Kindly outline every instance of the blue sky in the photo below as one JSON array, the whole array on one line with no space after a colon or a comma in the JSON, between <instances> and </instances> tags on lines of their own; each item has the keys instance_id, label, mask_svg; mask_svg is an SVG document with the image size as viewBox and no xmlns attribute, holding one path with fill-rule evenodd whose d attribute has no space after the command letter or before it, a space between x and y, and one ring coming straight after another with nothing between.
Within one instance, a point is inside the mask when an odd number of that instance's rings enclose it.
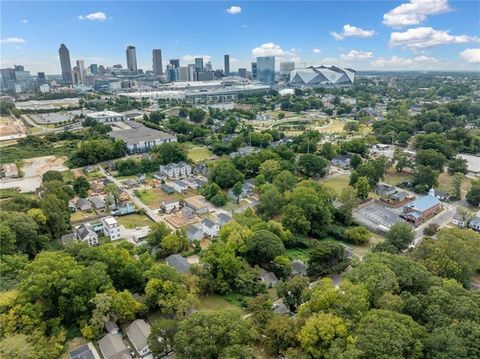
<instances>
[{"instance_id":1,"label":"blue sky","mask_svg":"<svg viewBox=\"0 0 480 359\"><path fill-rule=\"evenodd\" d=\"M232 59L231 68L247 67L257 55L276 55L278 61L294 60L299 68L304 65L335 64L361 70L374 69L381 70L432 69L480 70L480 1L417 0L398 1L334 1L282 2L266 1L230 2L218 1L202 2L120 1L74 2L34 1L1 1L1 67L21 64L33 72L59 73L58 47L64 42L70 50L72 61L83 58L86 64L95 63L110 66L117 63L125 64L125 47L130 44L137 47L137 60L140 68L151 69L151 49L162 48L164 62L171 58L180 58L182 66L191 63L192 56L203 55L211 60L214 67L223 68L223 54L228 53Z\"/></svg>"}]
</instances>

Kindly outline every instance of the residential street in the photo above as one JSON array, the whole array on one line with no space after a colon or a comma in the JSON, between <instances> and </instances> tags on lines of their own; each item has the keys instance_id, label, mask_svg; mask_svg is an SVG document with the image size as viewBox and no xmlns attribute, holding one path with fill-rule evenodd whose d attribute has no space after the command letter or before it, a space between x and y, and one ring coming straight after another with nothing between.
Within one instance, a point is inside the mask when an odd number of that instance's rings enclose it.
<instances>
[{"instance_id":1,"label":"residential street","mask_svg":"<svg viewBox=\"0 0 480 359\"><path fill-rule=\"evenodd\" d=\"M452 219L456 212L456 206L452 204L448 204L444 203L444 209L443 211L415 229L416 234L415 235L414 244L412 245L416 246L420 243L423 237L423 231L429 224L433 223L437 223L441 227L442 227L449 223Z\"/></svg>"}]
</instances>

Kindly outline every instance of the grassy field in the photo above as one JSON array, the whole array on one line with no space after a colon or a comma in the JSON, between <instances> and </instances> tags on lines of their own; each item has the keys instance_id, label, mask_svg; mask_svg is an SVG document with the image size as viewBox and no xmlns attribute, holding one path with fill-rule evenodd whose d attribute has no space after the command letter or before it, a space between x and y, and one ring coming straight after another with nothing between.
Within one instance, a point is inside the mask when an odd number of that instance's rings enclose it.
<instances>
[{"instance_id":1,"label":"grassy field","mask_svg":"<svg viewBox=\"0 0 480 359\"><path fill-rule=\"evenodd\" d=\"M91 219L95 219L98 218L98 217L95 212L86 212L79 210L75 211L77 212L71 213L71 214L70 218L72 222L76 222L83 221Z\"/></svg>"},{"instance_id":2,"label":"grassy field","mask_svg":"<svg viewBox=\"0 0 480 359\"><path fill-rule=\"evenodd\" d=\"M336 192L337 194L341 192L343 189L348 187L350 179L349 175L338 175L340 176L331 177L325 180L320 180L320 183L330 188Z\"/></svg>"},{"instance_id":3,"label":"grassy field","mask_svg":"<svg viewBox=\"0 0 480 359\"><path fill-rule=\"evenodd\" d=\"M188 150L188 156L193 162L198 163L207 159L208 159L215 155L206 147L201 146L203 147L195 147Z\"/></svg>"},{"instance_id":4,"label":"grassy field","mask_svg":"<svg viewBox=\"0 0 480 359\"><path fill-rule=\"evenodd\" d=\"M307 263L310 257L309 250L307 249L295 248L291 248L286 250L286 256L291 260L299 259L300 260Z\"/></svg>"},{"instance_id":5,"label":"grassy field","mask_svg":"<svg viewBox=\"0 0 480 359\"><path fill-rule=\"evenodd\" d=\"M444 192L451 193L452 187L451 183L452 181L452 176L445 172L440 174L438 179L439 185L437 189ZM466 194L468 191L471 185L471 179L465 177L462 182L461 190L462 194L462 198L465 198Z\"/></svg>"},{"instance_id":6,"label":"grassy field","mask_svg":"<svg viewBox=\"0 0 480 359\"><path fill-rule=\"evenodd\" d=\"M404 181L408 180L411 176L409 173L403 172L397 172L393 167L389 169L388 169L385 176L384 182L391 185L397 185Z\"/></svg>"},{"instance_id":7,"label":"grassy field","mask_svg":"<svg viewBox=\"0 0 480 359\"><path fill-rule=\"evenodd\" d=\"M198 306L198 310L201 311L210 310L233 309L235 308L238 309L237 305L233 304L222 297L217 295L206 295L208 296L203 296L199 298L200 302Z\"/></svg>"},{"instance_id":8,"label":"grassy field","mask_svg":"<svg viewBox=\"0 0 480 359\"><path fill-rule=\"evenodd\" d=\"M151 219L144 215L140 214L129 214L131 215L121 216L117 217L117 220L120 225L122 225L127 228L132 229L137 227L148 226L152 225L154 223Z\"/></svg>"},{"instance_id":9,"label":"grassy field","mask_svg":"<svg viewBox=\"0 0 480 359\"><path fill-rule=\"evenodd\" d=\"M189 189L185 194L175 192L174 194L168 194L159 188L153 188L151 189L139 189L135 191L136 194L144 204L153 209L159 208L161 202L165 200L176 199L174 198L181 200L187 197L189 197L197 194L197 192L193 190Z\"/></svg>"},{"instance_id":10,"label":"grassy field","mask_svg":"<svg viewBox=\"0 0 480 359\"><path fill-rule=\"evenodd\" d=\"M64 141L58 142L53 145L49 143L43 146L39 147L24 144L22 145L17 144L8 146L1 147L0 152L0 164L15 162L26 159L50 155L54 155L58 157L65 156L69 157L77 148L77 141L72 140L70 141Z\"/></svg>"}]
</instances>

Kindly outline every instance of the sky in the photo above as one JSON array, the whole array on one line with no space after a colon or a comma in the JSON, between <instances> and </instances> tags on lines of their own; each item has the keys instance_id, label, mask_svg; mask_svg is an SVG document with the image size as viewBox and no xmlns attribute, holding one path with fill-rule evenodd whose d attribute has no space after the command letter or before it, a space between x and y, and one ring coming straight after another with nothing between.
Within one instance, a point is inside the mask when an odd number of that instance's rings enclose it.
<instances>
[{"instance_id":1,"label":"sky","mask_svg":"<svg viewBox=\"0 0 480 359\"><path fill-rule=\"evenodd\" d=\"M136 45L138 67L149 71L152 67L152 49L161 48L164 62L179 57L182 67L192 62L194 57L201 56L210 60L215 68L223 68L223 54L230 54L232 72L243 66L249 69L256 56L276 55L277 71L280 61L295 61L297 67L316 65L333 65L350 67L356 70L471 70L480 71L480 1L419 0L383 1L192 1L1 1L1 34L1 68L20 64L33 73L43 71L49 74L60 74L58 48L62 42L69 48L72 64L78 59L83 59L86 65L93 63L109 66L119 63L126 67L126 45Z\"/></svg>"}]
</instances>

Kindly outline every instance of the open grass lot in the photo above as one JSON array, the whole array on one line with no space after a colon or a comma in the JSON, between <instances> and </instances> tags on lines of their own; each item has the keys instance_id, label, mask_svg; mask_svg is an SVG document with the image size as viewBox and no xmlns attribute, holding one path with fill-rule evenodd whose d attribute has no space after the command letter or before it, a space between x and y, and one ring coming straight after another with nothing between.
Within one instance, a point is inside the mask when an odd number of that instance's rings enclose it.
<instances>
[{"instance_id":1,"label":"open grass lot","mask_svg":"<svg viewBox=\"0 0 480 359\"><path fill-rule=\"evenodd\" d=\"M286 256L291 260L299 259L300 260L304 262L308 262L309 258L310 258L309 249L295 248L291 248L286 250Z\"/></svg>"},{"instance_id":2,"label":"open grass lot","mask_svg":"<svg viewBox=\"0 0 480 359\"><path fill-rule=\"evenodd\" d=\"M324 180L320 180L320 183L335 191L338 195L344 188L348 188L350 179L349 175L344 174L346 175L340 175L333 177L328 178Z\"/></svg>"},{"instance_id":3,"label":"open grass lot","mask_svg":"<svg viewBox=\"0 0 480 359\"><path fill-rule=\"evenodd\" d=\"M452 180L452 176L451 176L447 173L445 172L440 174L438 179L439 185L437 189L444 192L450 193L452 185L451 184ZM471 185L471 179L466 177L465 177L462 182L461 191L462 198L465 198L466 194L468 191Z\"/></svg>"},{"instance_id":4,"label":"open grass lot","mask_svg":"<svg viewBox=\"0 0 480 359\"><path fill-rule=\"evenodd\" d=\"M64 141L56 142L54 145L50 144L46 144L40 147L26 144L18 144L1 147L0 152L0 164L15 162L26 159L50 155L54 155L58 157L65 156L69 157L77 148L77 141L72 140L70 141Z\"/></svg>"},{"instance_id":5,"label":"open grass lot","mask_svg":"<svg viewBox=\"0 0 480 359\"><path fill-rule=\"evenodd\" d=\"M218 295L206 295L208 296L203 296L199 298L200 304L199 302L198 309L200 311L211 310L234 309L234 308L238 309L239 307L231 302Z\"/></svg>"},{"instance_id":6,"label":"open grass lot","mask_svg":"<svg viewBox=\"0 0 480 359\"><path fill-rule=\"evenodd\" d=\"M90 212L86 212L79 210L75 211L77 212L71 213L70 220L71 218L71 222L77 222L89 220L98 218L98 217L94 211Z\"/></svg>"},{"instance_id":7,"label":"open grass lot","mask_svg":"<svg viewBox=\"0 0 480 359\"><path fill-rule=\"evenodd\" d=\"M176 192L172 194L165 193L162 189L158 188L153 188L151 189L138 189L134 192L144 204L153 209L159 208L161 202L165 200L176 199L174 198L181 200L188 197L199 194L195 191L190 189L184 194Z\"/></svg>"},{"instance_id":8,"label":"open grass lot","mask_svg":"<svg viewBox=\"0 0 480 359\"><path fill-rule=\"evenodd\" d=\"M120 216L116 218L119 224L129 229L132 229L138 227L149 226L153 224L154 222L149 218L145 215L139 214L131 214L124 216Z\"/></svg>"},{"instance_id":9,"label":"open grass lot","mask_svg":"<svg viewBox=\"0 0 480 359\"><path fill-rule=\"evenodd\" d=\"M215 155L206 147L201 146L203 147L194 147L188 150L188 156L193 162L198 163L202 161L206 160L210 158Z\"/></svg>"},{"instance_id":10,"label":"open grass lot","mask_svg":"<svg viewBox=\"0 0 480 359\"><path fill-rule=\"evenodd\" d=\"M403 172L397 172L393 167L389 169L388 169L385 176L384 181L386 183L392 185L397 185L404 181L408 180L411 176L409 173Z\"/></svg>"},{"instance_id":11,"label":"open grass lot","mask_svg":"<svg viewBox=\"0 0 480 359\"><path fill-rule=\"evenodd\" d=\"M345 122L337 119L332 119L334 120L330 120L330 123L326 125L314 128L314 130L316 130L322 133L342 133L344 132L344 128Z\"/></svg>"}]
</instances>

